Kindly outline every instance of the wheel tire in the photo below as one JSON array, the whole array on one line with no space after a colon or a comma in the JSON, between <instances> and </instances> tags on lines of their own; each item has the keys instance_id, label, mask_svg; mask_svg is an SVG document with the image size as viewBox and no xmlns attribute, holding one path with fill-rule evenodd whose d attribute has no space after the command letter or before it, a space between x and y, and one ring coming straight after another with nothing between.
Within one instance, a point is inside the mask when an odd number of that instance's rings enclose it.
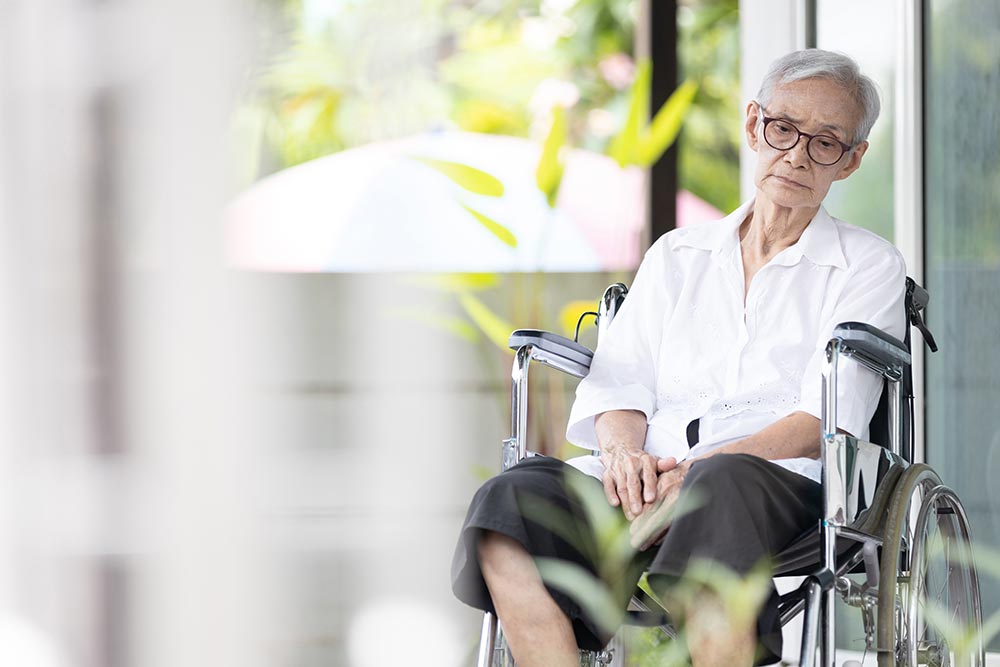
<instances>
[{"instance_id":1,"label":"wheel tire","mask_svg":"<svg viewBox=\"0 0 1000 667\"><path fill-rule=\"evenodd\" d=\"M888 512L881 559L877 627L878 667L982 667L984 660L981 632L981 613L978 578L971 556L969 528L964 509L955 494L942 484L937 474L925 464L915 464L905 471L897 485ZM948 631L942 632L925 617L925 609L933 609L948 608L964 629L975 631L976 640L967 649L970 653L959 661L947 639ZM942 558L945 566L940 578L933 569ZM948 601L941 604L942 595Z\"/></svg>"}]
</instances>

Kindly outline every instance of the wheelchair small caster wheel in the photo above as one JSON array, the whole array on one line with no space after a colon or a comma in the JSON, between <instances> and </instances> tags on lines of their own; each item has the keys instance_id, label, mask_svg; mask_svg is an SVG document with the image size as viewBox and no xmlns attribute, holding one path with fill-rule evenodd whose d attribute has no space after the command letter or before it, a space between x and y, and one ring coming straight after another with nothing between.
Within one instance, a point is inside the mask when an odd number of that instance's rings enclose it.
<instances>
[{"instance_id":1,"label":"wheelchair small caster wheel","mask_svg":"<svg viewBox=\"0 0 1000 667\"><path fill-rule=\"evenodd\" d=\"M595 664L603 666L604 665L610 665L613 661L614 658L612 650L606 650L597 653L595 657Z\"/></svg>"}]
</instances>

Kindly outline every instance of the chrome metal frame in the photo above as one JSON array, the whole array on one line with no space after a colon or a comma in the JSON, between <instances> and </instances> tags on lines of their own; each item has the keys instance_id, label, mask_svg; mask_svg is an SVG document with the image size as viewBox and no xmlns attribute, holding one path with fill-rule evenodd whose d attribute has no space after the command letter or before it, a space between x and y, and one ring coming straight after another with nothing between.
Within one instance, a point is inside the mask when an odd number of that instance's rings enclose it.
<instances>
[{"instance_id":1,"label":"chrome metal frame","mask_svg":"<svg viewBox=\"0 0 1000 667\"><path fill-rule=\"evenodd\" d=\"M969 521L964 507L954 491L942 484L933 488L923 499L914 525L919 529L928 519L928 512L937 511L937 502L941 501L950 511L958 517L957 525L965 542L971 546L971 537L968 531ZM982 625L981 611L982 607L977 567L970 549L959 557L965 562L959 563L967 568L970 579L971 607L973 614L978 615L977 624ZM911 663L916 664L918 647L913 641L917 636L917 628L920 611L919 606L920 600L918 595L911 594L906 601L908 622L907 635L912 640L909 649ZM910 575L927 557L926 553L927 546L922 534L915 532L910 555ZM973 658L977 659L980 665L985 664L985 652L981 640Z\"/></svg>"},{"instance_id":2,"label":"chrome metal frame","mask_svg":"<svg viewBox=\"0 0 1000 667\"><path fill-rule=\"evenodd\" d=\"M584 377L589 369L580 364L527 343L518 348L512 365L511 384L511 436L502 441L501 458L501 471L505 471L533 454L527 448L528 383L529 366L533 360L555 368L578 378ZM494 653L504 647L496 647L496 638L503 634L495 614L484 612L477 663L477 667L490 667ZM614 283L606 289L599 304L597 324L599 340L616 315L628 288L622 283ZM605 664L606 655L595 655L596 664Z\"/></svg>"},{"instance_id":3,"label":"chrome metal frame","mask_svg":"<svg viewBox=\"0 0 1000 667\"><path fill-rule=\"evenodd\" d=\"M807 602L807 616L800 664L804 667L814 667L815 646L807 642L807 637L817 634L807 626L815 617L820 616L819 641L820 663L823 667L835 667L835 615L836 593L833 583L837 575L836 546L838 537L858 541L865 545L865 550L871 553L872 545L878 538L850 529L849 525L858 507L852 507L851 496L855 486L856 461L848 465L848 453L858 454L850 451L850 442L861 443L837 432L837 370L841 355L851 358L884 378L888 382L890 434L889 452L895 463L906 466L903 456L904 452L912 457L912 442L902 443L902 418L906 414L900 384L904 371L903 365L887 365L858 350L842 339L836 337L830 340L826 348L826 359L822 370L823 384L821 421L822 447L821 455L824 510L820 528L821 534L823 573L829 576L819 578L824 582L820 593L822 613L818 615ZM815 598L815 587L810 587L810 595Z\"/></svg>"},{"instance_id":4,"label":"chrome metal frame","mask_svg":"<svg viewBox=\"0 0 1000 667\"><path fill-rule=\"evenodd\" d=\"M909 274L919 283L924 282L923 220L924 178L923 73L924 3L911 0L896 0L896 57L894 83L895 90L894 149L893 171L894 179L894 244L902 251ZM924 387L924 347L915 344L911 351L915 415L923 415ZM916 418L911 426L914 433L914 457L907 459L915 462L924 461L924 421Z\"/></svg>"}]
</instances>

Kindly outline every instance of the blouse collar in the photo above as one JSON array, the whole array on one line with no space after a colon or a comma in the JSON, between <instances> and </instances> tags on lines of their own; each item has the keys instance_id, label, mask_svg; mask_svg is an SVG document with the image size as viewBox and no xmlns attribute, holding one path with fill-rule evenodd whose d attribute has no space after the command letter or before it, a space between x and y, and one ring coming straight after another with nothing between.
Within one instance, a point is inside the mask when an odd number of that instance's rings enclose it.
<instances>
[{"instance_id":1,"label":"blouse collar","mask_svg":"<svg viewBox=\"0 0 1000 667\"><path fill-rule=\"evenodd\" d=\"M846 270L847 266L836 221L829 214L822 205L796 243L782 251L772 259L773 263L788 266L796 265L804 256L816 265L827 265ZM671 248L688 247L711 251L713 259L720 260L729 257L739 246L739 227L752 209L754 202L752 198L721 220L696 224L689 227L682 228L671 234Z\"/></svg>"}]
</instances>

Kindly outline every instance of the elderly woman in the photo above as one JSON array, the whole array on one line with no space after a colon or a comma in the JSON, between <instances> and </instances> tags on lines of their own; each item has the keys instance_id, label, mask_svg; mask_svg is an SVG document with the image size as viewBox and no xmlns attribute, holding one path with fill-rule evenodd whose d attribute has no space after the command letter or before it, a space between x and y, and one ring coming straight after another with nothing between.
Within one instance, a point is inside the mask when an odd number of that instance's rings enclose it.
<instances>
[{"instance_id":1,"label":"elderly woman","mask_svg":"<svg viewBox=\"0 0 1000 667\"><path fill-rule=\"evenodd\" d=\"M601 485L610 504L621 509L643 547L636 555L655 590L668 590L694 558L709 558L743 575L816 525L821 511L819 420L823 350L837 322L864 321L902 337L905 267L899 251L880 237L830 216L821 205L831 184L856 172L868 147L867 136L880 111L875 84L847 56L813 49L791 53L772 64L755 99L746 104L746 142L757 155L754 198L722 220L670 232L655 242L645 255L625 304L597 347L589 375L579 385L566 436L573 443L600 450L600 457L584 457L565 463L545 457L531 458L487 482L473 499L452 565L454 591L462 601L497 614L520 667L579 665L578 648L602 647L610 637L572 598L542 582L534 558L558 558L598 571L600 566L521 511L525 498L540 498L588 524L578 498L566 488L570 475ZM683 611L694 666L743 665L776 661L782 649L774 590L754 623L726 613L718 598L706 589L689 600ZM882 386L876 377L849 363L841 371L838 428L865 438ZM683 494L697 492L698 504L666 526L665 511Z\"/></svg>"}]
</instances>

